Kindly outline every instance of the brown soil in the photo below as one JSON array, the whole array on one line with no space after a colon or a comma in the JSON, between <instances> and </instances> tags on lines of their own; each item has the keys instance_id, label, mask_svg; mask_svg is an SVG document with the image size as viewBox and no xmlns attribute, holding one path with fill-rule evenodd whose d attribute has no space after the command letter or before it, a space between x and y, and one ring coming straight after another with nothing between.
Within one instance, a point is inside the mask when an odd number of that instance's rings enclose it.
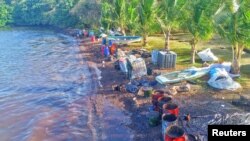
<instances>
[{"instance_id":1,"label":"brown soil","mask_svg":"<svg viewBox=\"0 0 250 141\"><path fill-rule=\"evenodd\" d=\"M98 42L94 44L90 43L90 39L85 39L80 43L80 48L81 52L86 60L90 63L95 63L101 71L101 86L97 92L97 96L100 95L105 98L105 100L113 105L118 108L131 118L131 123L120 126L127 126L132 130L134 135L132 140L141 141L162 141L162 135L161 126L152 127L148 124L148 120L147 116L149 112L149 108L152 104L151 103L151 98L147 98L139 96L134 94L128 93L124 93L112 90L112 85L126 84L128 81L123 74L119 71L115 70L114 65L113 66L114 61L109 61L102 56L100 50L100 45ZM219 91L211 89L205 84L201 86L197 84L192 84L190 92L179 93L174 96L174 102L177 103L180 109L179 125L184 128L185 132L198 136L200 136L200 140L206 140L207 129L207 125L211 123L216 123L216 120L221 121L217 118L219 113L222 119L226 115L236 113L245 113L244 111L238 108L231 105L231 100L239 98L242 91L238 92ZM162 71L174 71L172 70L158 70L155 68L153 72L154 76L148 77L153 79L155 75ZM183 118L188 112L191 116L191 121L188 122L183 120ZM156 86L155 88L165 88L162 86ZM129 50L128 48L122 47L123 50ZM154 67L150 64L147 64L147 66ZM103 68L103 61L105 61L105 65ZM229 98L226 96L231 96L234 98ZM244 93L248 91L243 91Z\"/></svg>"}]
</instances>

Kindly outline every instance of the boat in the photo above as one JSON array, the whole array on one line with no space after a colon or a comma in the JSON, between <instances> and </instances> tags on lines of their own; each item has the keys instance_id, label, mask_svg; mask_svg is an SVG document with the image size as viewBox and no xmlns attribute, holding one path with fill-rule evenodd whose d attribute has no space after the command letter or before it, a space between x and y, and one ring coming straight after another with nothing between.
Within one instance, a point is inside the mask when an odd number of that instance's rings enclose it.
<instances>
[{"instance_id":1,"label":"boat","mask_svg":"<svg viewBox=\"0 0 250 141\"><path fill-rule=\"evenodd\" d=\"M210 68L209 67L206 67L202 68L192 68L180 71L178 71L162 74L156 77L156 81L160 83L161 84L167 84L176 83L186 80L190 80L199 78L206 75L210 70Z\"/></svg>"},{"instance_id":2,"label":"boat","mask_svg":"<svg viewBox=\"0 0 250 141\"><path fill-rule=\"evenodd\" d=\"M107 39L112 41L114 43L119 43L124 44L136 42L139 42L143 39L139 36L108 36L108 38Z\"/></svg>"}]
</instances>

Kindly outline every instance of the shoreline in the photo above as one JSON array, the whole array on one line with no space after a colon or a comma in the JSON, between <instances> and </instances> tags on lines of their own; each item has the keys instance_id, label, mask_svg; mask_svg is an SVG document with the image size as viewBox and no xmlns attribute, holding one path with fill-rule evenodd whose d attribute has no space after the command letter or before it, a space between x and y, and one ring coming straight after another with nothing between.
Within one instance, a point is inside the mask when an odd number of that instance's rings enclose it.
<instances>
[{"instance_id":1,"label":"shoreline","mask_svg":"<svg viewBox=\"0 0 250 141\"><path fill-rule=\"evenodd\" d=\"M110 103L117 108L126 115L130 117L130 122L121 123L121 126L124 126L124 128L128 128L132 130L131 136L132 134L134 140L143 141L147 140L152 141L152 140L157 141L161 141L161 126L151 127L149 126L148 121L146 116L144 116L148 110L148 106L139 106L150 103L150 98L145 99L141 101L134 101L133 99L136 95L129 93L124 93L113 91L111 86L118 83L122 83L124 84L128 82L125 78L121 73L114 69L113 62L106 62L104 67L102 67L102 61L105 59L101 55L98 48L99 47L98 43L93 44L95 45L85 43L90 41L88 37L87 39L83 39L84 41L79 44L80 50L83 54L86 61L89 61L95 63L97 67L101 70L101 85L104 87L99 87L96 95L102 95L108 103ZM160 132L154 132L158 130Z\"/></svg>"}]
</instances>

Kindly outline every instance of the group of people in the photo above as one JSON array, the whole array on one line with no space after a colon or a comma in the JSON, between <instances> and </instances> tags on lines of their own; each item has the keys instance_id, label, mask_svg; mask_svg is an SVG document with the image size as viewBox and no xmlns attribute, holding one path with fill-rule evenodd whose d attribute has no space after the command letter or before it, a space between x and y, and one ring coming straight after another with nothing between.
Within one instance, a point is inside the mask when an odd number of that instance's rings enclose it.
<instances>
[{"instance_id":1,"label":"group of people","mask_svg":"<svg viewBox=\"0 0 250 141\"><path fill-rule=\"evenodd\" d=\"M76 34L77 38L91 37L89 38L91 38L91 42L95 42L95 35L93 30L88 30L84 29L82 30L78 30Z\"/></svg>"},{"instance_id":2,"label":"group of people","mask_svg":"<svg viewBox=\"0 0 250 141\"><path fill-rule=\"evenodd\" d=\"M102 39L101 52L103 56L108 57L111 55L111 56L115 55L117 47L117 44L112 42L112 40L108 40L107 37L102 37Z\"/></svg>"}]
</instances>

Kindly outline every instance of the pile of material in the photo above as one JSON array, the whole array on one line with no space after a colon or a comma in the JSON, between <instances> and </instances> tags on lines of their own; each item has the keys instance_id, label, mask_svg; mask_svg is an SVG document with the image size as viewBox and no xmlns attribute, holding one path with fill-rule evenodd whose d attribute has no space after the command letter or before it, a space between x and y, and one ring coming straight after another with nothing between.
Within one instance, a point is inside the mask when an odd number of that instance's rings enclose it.
<instances>
[{"instance_id":1,"label":"pile of material","mask_svg":"<svg viewBox=\"0 0 250 141\"><path fill-rule=\"evenodd\" d=\"M128 92L136 94L134 93L136 93L140 96L144 96L147 97L151 95L152 93L153 88L151 87L154 87L157 83L154 81L150 81L143 78L139 79L135 80L137 79L132 80L126 85L127 91Z\"/></svg>"},{"instance_id":2,"label":"pile of material","mask_svg":"<svg viewBox=\"0 0 250 141\"><path fill-rule=\"evenodd\" d=\"M137 58L133 55L125 56L125 54L121 51L118 50L117 52L117 56L119 59L119 66L121 71L126 74L127 78L130 79L140 78L141 77L147 75L147 69L145 61L141 58Z\"/></svg>"},{"instance_id":3,"label":"pile of material","mask_svg":"<svg viewBox=\"0 0 250 141\"><path fill-rule=\"evenodd\" d=\"M213 64L208 67L198 68L193 67L193 68L188 69L180 71L178 71L162 74L156 77L156 81L161 84L168 84L181 82L184 80L190 80L199 78L209 73L210 75L210 79L208 80L208 84L212 87L218 89L232 90L236 90L241 88L240 84L234 81L233 79L234 77L238 77L241 75L237 74L232 74L230 73L231 69L231 63L229 62L223 62L225 63L217 64Z\"/></svg>"},{"instance_id":4,"label":"pile of material","mask_svg":"<svg viewBox=\"0 0 250 141\"><path fill-rule=\"evenodd\" d=\"M128 78L130 79L139 78L143 76L147 75L147 70L145 62L142 58L136 58L135 61L133 58L133 60L131 59L127 62L129 62L128 65L129 63L128 68Z\"/></svg>"},{"instance_id":5,"label":"pile of material","mask_svg":"<svg viewBox=\"0 0 250 141\"><path fill-rule=\"evenodd\" d=\"M247 96L240 96L240 99L234 100L232 102L233 105L239 106L243 106L247 108L249 108L250 104L250 96L246 97Z\"/></svg>"},{"instance_id":6,"label":"pile of material","mask_svg":"<svg viewBox=\"0 0 250 141\"><path fill-rule=\"evenodd\" d=\"M210 73L210 79L208 80L208 84L212 87L218 89L233 90L231 91L236 90L241 88L241 85L233 80L234 77L238 77L241 75L237 74L231 74L231 63L229 62L225 62L218 64L214 64L210 65L210 70L209 75Z\"/></svg>"},{"instance_id":7,"label":"pile of material","mask_svg":"<svg viewBox=\"0 0 250 141\"><path fill-rule=\"evenodd\" d=\"M130 52L134 55L139 56L142 58L147 58L151 57L150 51L149 53L147 50L143 49L134 49Z\"/></svg>"},{"instance_id":8,"label":"pile of material","mask_svg":"<svg viewBox=\"0 0 250 141\"><path fill-rule=\"evenodd\" d=\"M162 69L167 68L175 68L176 65L177 55L175 52L169 51L168 52L164 51L153 50L151 53L151 55L152 63L156 65L160 68Z\"/></svg>"},{"instance_id":9,"label":"pile of material","mask_svg":"<svg viewBox=\"0 0 250 141\"><path fill-rule=\"evenodd\" d=\"M203 60L201 61L207 62L211 62L218 61L218 57L215 56L212 52L210 48L208 48L204 50L198 53L197 52L198 56Z\"/></svg>"},{"instance_id":10,"label":"pile of material","mask_svg":"<svg viewBox=\"0 0 250 141\"><path fill-rule=\"evenodd\" d=\"M241 88L241 85L233 80L229 75L227 71L223 68L215 68L210 71L210 79L208 80L208 84L213 87L219 89L233 90L237 90L237 89Z\"/></svg>"},{"instance_id":11,"label":"pile of material","mask_svg":"<svg viewBox=\"0 0 250 141\"><path fill-rule=\"evenodd\" d=\"M175 68L176 64L177 56L177 54L171 51L169 52L164 52L160 51L158 55L158 67L161 68Z\"/></svg>"},{"instance_id":12,"label":"pile of material","mask_svg":"<svg viewBox=\"0 0 250 141\"><path fill-rule=\"evenodd\" d=\"M177 55L176 53L171 51L167 52L163 51L159 51L157 54L157 51L153 51L152 54L153 58L152 56L152 62L155 63L157 57L157 65L160 69L169 68L175 68L176 65Z\"/></svg>"}]
</instances>

